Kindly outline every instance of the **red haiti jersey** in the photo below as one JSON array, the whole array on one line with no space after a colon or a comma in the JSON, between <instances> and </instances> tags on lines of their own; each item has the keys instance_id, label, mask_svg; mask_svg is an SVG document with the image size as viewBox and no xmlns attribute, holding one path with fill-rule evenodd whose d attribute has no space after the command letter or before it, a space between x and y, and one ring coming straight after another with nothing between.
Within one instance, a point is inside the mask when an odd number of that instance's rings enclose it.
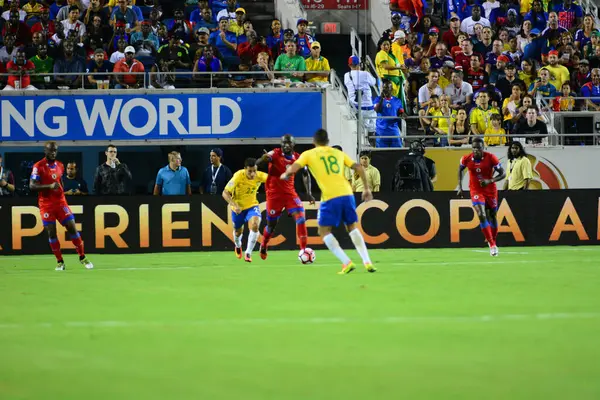
<instances>
[{"instance_id":1,"label":"red haiti jersey","mask_svg":"<svg viewBox=\"0 0 600 400\"><path fill-rule=\"evenodd\" d=\"M59 160L52 163L48 162L45 158L36 163L33 167L31 179L40 184L45 185L52 184L56 182L60 185L59 189L53 190L43 190L38 192L38 202L40 209L48 208L52 208L57 205L67 204L61 181L64 171L64 166Z\"/></svg>"},{"instance_id":2,"label":"red haiti jersey","mask_svg":"<svg viewBox=\"0 0 600 400\"><path fill-rule=\"evenodd\" d=\"M297 197L294 184L294 176L291 177L286 181L280 179L281 174L285 172L288 165L291 165L301 156L295 152L288 156L284 154L281 148L276 148L269 152L268 155L271 159L268 170L268 176L266 184L266 191L268 196L283 196L292 195L293 197Z\"/></svg>"},{"instance_id":3,"label":"red haiti jersey","mask_svg":"<svg viewBox=\"0 0 600 400\"><path fill-rule=\"evenodd\" d=\"M499 159L494 154L487 152L483 152L483 157L479 160L475 160L473 154L469 154L462 157L460 161L460 165L468 169L470 177L469 186L470 191L478 193L494 193L497 191L496 184L492 183L485 187L481 187L480 180L488 179L492 179L495 170L500 164Z\"/></svg>"}]
</instances>

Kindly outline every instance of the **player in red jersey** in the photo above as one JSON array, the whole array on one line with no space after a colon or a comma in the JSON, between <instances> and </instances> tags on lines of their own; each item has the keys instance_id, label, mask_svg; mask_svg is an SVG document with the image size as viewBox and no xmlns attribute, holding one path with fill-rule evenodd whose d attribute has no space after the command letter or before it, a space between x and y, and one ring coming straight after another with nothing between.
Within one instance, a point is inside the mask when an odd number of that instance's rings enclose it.
<instances>
[{"instance_id":1,"label":"player in red jersey","mask_svg":"<svg viewBox=\"0 0 600 400\"><path fill-rule=\"evenodd\" d=\"M58 262L56 270L65 270L65 265L57 236L56 225L57 220L65 227L78 254L81 263L88 269L92 269L93 265L85 255L83 242L76 228L74 217L67 203L61 181L65 169L63 164L56 160L58 149L57 143L49 140L44 147L45 158L34 164L30 181L30 189L38 194L38 203L44 227L49 237L50 246Z\"/></svg>"},{"instance_id":2,"label":"player in red jersey","mask_svg":"<svg viewBox=\"0 0 600 400\"><path fill-rule=\"evenodd\" d=\"M496 183L505 178L505 173L500 162L494 154L484 151L484 141L479 137L473 139L472 145L473 153L461 157L458 173L458 195L462 197L462 179L464 170L468 168L470 176L469 187L471 199L480 221L480 227L490 247L490 255L494 256L498 256L498 249L496 244L496 240L498 228L497 218L498 198ZM498 173L494 178L494 172Z\"/></svg>"},{"instance_id":3,"label":"player in red jersey","mask_svg":"<svg viewBox=\"0 0 600 400\"><path fill-rule=\"evenodd\" d=\"M305 249L307 244L307 230L305 222L305 214L303 204L295 190L294 181L293 177L286 181L280 179L281 174L285 173L287 167L295 162L300 156L298 153L294 152L295 140L293 136L286 134L281 139L281 147L265 153L257 164L264 163L269 163L268 176L266 184L267 202L267 224L264 229L263 236L263 241L260 247L260 255L263 260L267 258L268 243L273 234L278 221L282 213L285 208L290 216L291 214L296 221L297 233L301 249ZM315 204L315 200L311 192L310 176L306 170L304 170L303 177L303 182L311 204Z\"/></svg>"}]
</instances>

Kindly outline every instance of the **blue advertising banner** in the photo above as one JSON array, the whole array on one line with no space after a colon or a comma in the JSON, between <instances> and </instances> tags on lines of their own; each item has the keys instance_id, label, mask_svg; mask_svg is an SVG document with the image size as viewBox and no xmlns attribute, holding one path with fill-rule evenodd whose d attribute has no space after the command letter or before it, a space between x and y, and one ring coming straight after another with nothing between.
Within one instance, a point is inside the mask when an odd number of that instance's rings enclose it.
<instances>
[{"instance_id":1,"label":"blue advertising banner","mask_svg":"<svg viewBox=\"0 0 600 400\"><path fill-rule=\"evenodd\" d=\"M0 142L62 140L93 141L189 139L271 138L279 137L284 133L289 133L297 137L311 137L316 130L322 127L322 93L318 92L280 93L168 94L120 95L7 96L0 98L0 109L1 127Z\"/></svg>"}]
</instances>

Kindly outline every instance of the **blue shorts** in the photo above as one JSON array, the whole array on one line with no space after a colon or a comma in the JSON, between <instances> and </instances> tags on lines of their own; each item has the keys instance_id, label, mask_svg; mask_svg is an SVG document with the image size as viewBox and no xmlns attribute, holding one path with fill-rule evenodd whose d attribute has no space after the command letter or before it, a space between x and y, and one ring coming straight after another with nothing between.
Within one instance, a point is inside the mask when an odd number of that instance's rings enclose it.
<instances>
[{"instance_id":1,"label":"blue shorts","mask_svg":"<svg viewBox=\"0 0 600 400\"><path fill-rule=\"evenodd\" d=\"M400 130L378 130L376 133L376 147L379 148L402 147L402 140L400 136ZM384 136L385 138L379 137ZM396 136L398 137L391 137Z\"/></svg>"},{"instance_id":2,"label":"blue shorts","mask_svg":"<svg viewBox=\"0 0 600 400\"><path fill-rule=\"evenodd\" d=\"M348 195L334 198L320 203L320 206L317 217L319 226L338 226L342 221L346 226L358 222L358 216L356 212L356 205L354 195Z\"/></svg>"},{"instance_id":3,"label":"blue shorts","mask_svg":"<svg viewBox=\"0 0 600 400\"><path fill-rule=\"evenodd\" d=\"M239 229L241 227L253 217L257 217L261 218L261 214L258 206L254 206L244 210L239 214L237 214L233 211L231 211L233 224L235 229Z\"/></svg>"}]
</instances>

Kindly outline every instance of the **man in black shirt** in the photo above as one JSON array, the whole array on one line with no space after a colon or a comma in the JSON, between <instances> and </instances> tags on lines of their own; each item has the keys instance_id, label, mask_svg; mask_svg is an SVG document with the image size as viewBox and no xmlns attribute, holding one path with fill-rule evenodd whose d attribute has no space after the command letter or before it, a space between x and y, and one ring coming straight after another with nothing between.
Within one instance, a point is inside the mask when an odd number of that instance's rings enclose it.
<instances>
[{"instance_id":1,"label":"man in black shirt","mask_svg":"<svg viewBox=\"0 0 600 400\"><path fill-rule=\"evenodd\" d=\"M539 135L539 138L535 137L526 137L526 143L536 144L540 144L542 141L542 137L546 137L548 133L547 127L545 123L537 119L538 114L536 107L528 107L525 120L521 120L518 125L516 131L517 135Z\"/></svg>"},{"instance_id":2,"label":"man in black shirt","mask_svg":"<svg viewBox=\"0 0 600 400\"><path fill-rule=\"evenodd\" d=\"M496 83L496 88L501 92L502 96L502 100L510 97L512 92L512 86L515 84L519 84L522 90L526 89L523 81L516 77L516 67L514 63L508 63L505 68L505 77L500 79Z\"/></svg>"},{"instance_id":3,"label":"man in black shirt","mask_svg":"<svg viewBox=\"0 0 600 400\"><path fill-rule=\"evenodd\" d=\"M97 167L94 180L94 191L96 195L118 195L129 194L129 183L133 177L126 164L121 164L117 157L117 147L111 144L107 148L105 152L107 158L106 162Z\"/></svg>"},{"instance_id":4,"label":"man in black shirt","mask_svg":"<svg viewBox=\"0 0 600 400\"><path fill-rule=\"evenodd\" d=\"M200 188L200 193L205 194L220 195L233 175L230 169L222 163L223 151L219 148L215 148L210 151L210 159L211 165L206 168L202 174Z\"/></svg>"},{"instance_id":5,"label":"man in black shirt","mask_svg":"<svg viewBox=\"0 0 600 400\"><path fill-rule=\"evenodd\" d=\"M67 164L66 173L66 177L63 178L63 188L65 195L88 195L88 190L87 183L82 179L77 179L77 174L78 170L76 161L69 161Z\"/></svg>"}]
</instances>

